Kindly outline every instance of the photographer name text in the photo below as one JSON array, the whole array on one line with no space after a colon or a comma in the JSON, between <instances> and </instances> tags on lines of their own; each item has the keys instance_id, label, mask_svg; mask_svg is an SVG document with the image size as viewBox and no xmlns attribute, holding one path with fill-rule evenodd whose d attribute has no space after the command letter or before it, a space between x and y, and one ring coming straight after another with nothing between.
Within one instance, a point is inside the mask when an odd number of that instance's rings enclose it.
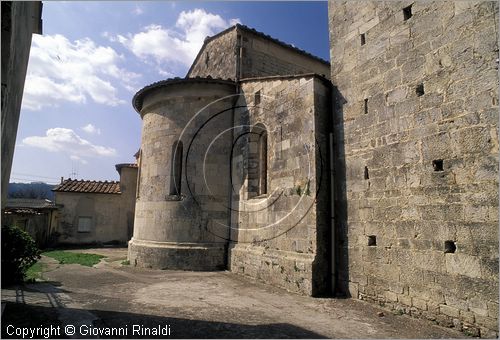
<instances>
[{"instance_id":1,"label":"photographer name text","mask_svg":"<svg viewBox=\"0 0 500 340\"><path fill-rule=\"evenodd\" d=\"M76 326L69 324L65 326L50 326L28 327L18 327L11 325L7 325L6 332L8 336L13 336L24 339L29 339L42 338L46 339L54 337L69 336L97 336L101 337L112 336L149 336L153 337L158 336L171 336L171 330L170 325L159 325L154 327L150 327L142 325L126 325L122 327L95 327L91 325L80 325Z\"/></svg>"}]
</instances>

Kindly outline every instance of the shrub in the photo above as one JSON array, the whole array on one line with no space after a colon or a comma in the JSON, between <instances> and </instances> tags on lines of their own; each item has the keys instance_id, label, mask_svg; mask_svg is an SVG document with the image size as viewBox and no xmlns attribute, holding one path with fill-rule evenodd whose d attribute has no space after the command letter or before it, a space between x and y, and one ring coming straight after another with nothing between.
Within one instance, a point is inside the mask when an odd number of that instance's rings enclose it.
<instances>
[{"instance_id":1,"label":"shrub","mask_svg":"<svg viewBox=\"0 0 500 340\"><path fill-rule=\"evenodd\" d=\"M1 240L2 246L1 253L2 257L1 262L2 286L10 284L23 282L25 278L26 272L40 257L40 251L37 247L35 242L28 233L14 226L3 226L1 229Z\"/></svg>"}]
</instances>

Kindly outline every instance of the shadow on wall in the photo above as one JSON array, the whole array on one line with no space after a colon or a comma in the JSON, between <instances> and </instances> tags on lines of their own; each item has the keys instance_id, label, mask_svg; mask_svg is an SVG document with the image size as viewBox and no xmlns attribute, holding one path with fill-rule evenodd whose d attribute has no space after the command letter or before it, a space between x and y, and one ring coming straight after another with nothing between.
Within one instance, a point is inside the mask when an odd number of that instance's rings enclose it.
<instances>
[{"instance_id":1,"label":"shadow on wall","mask_svg":"<svg viewBox=\"0 0 500 340\"><path fill-rule=\"evenodd\" d=\"M312 296L320 297L325 296L331 296L335 286L333 271L335 267L332 263L332 251L335 249L332 243L333 239L331 233L333 232L331 214L332 201L331 192L331 176L329 136L332 131L332 120L331 113L332 93L329 92L326 99L315 98L315 113L314 118L316 151L315 152L315 169L317 169L315 179L316 197L315 201L316 215L316 257L312 269L313 284L312 289Z\"/></svg>"},{"instance_id":2,"label":"shadow on wall","mask_svg":"<svg viewBox=\"0 0 500 340\"><path fill-rule=\"evenodd\" d=\"M229 268L230 249L238 243L240 234L239 228L231 228L234 226L239 226L239 220L247 221L249 213L245 211L240 211L239 203L246 198L241 196L244 183L248 183L248 172L244 170L248 168L248 152L247 148L249 141L249 137L251 133L251 124L249 114L249 105L244 95L240 94L233 103L232 118L232 125L241 127L238 129L233 129L231 138L232 142L228 161L229 165L230 182L229 195L229 217L228 224L230 227L228 233L228 240L226 256L226 268ZM243 163L238 165L237 162L233 163L236 156L242 156Z\"/></svg>"},{"instance_id":3,"label":"shadow on wall","mask_svg":"<svg viewBox=\"0 0 500 340\"><path fill-rule=\"evenodd\" d=\"M333 127L334 149L334 174L335 172L334 185L335 196L334 203L335 221L334 225L335 239L335 243L334 247L335 253L335 271L334 276L337 280L336 295L340 297L351 297L349 291L349 258L348 222L346 175L345 134L344 131L344 116L343 107L347 102L336 86L332 86L333 108Z\"/></svg>"},{"instance_id":4,"label":"shadow on wall","mask_svg":"<svg viewBox=\"0 0 500 340\"><path fill-rule=\"evenodd\" d=\"M117 333L111 335L102 335L106 338L190 338L194 339L201 338L326 338L319 334L287 323L251 325L238 323L197 320L113 311L93 310L86 310L70 308L64 308L65 315L71 315L75 317L79 315L96 316L97 320L82 323L82 326L75 326L75 337L94 338L97 334L87 333L85 332L112 329ZM60 326L60 336L52 334L51 338L69 338L69 335L64 333L64 325L57 318L58 309L54 308L14 303L7 303L6 307L2 316L2 338L18 338L7 333L7 326L36 328L41 326L46 328ZM148 333L148 330L160 330L159 335ZM9 327L9 332L12 333L12 327ZM135 324L137 332L133 332Z\"/></svg>"},{"instance_id":5,"label":"shadow on wall","mask_svg":"<svg viewBox=\"0 0 500 340\"><path fill-rule=\"evenodd\" d=\"M272 106L265 108L266 112L252 113L253 102L247 103L243 95L238 103L239 107L234 125L239 127L234 134L230 160L241 159L231 167L231 176L232 212L232 225L244 227L232 229L230 249L237 243L257 245L265 249L274 249L287 250L288 241L302 237L315 244L315 253L312 269L311 285L309 293L314 296L332 296L331 254L333 249L331 239L331 200L330 177L329 135L332 130L331 111L331 94L329 90L327 95L315 97L314 123L315 164L311 167L315 168L314 183L305 182L303 189L300 185L293 190L305 190L301 192L294 191L291 195L286 191L279 193L273 191L285 176L299 176L286 171L288 164L287 158L301 156L296 146L293 155L286 153L282 157L278 147L283 140L281 127L293 128L299 133L298 126L289 127L290 122L284 122L287 114L283 112L274 113L279 109ZM274 228L263 227L261 233L248 234L244 232L245 227L252 226L256 223L274 225L274 212L283 212L288 209L292 213L296 210L296 214L285 215L290 217L278 222ZM265 205L239 209L242 202L244 208L254 197L267 197ZM255 277L265 280L274 273L262 264ZM298 208L297 197L292 195L307 196L311 203L304 204ZM272 219L258 222L259 212L268 213ZM285 270L281 270L281 282L291 282ZM315 233L300 234L299 228L303 230L315 227ZM265 181L276 182L271 189L262 190L266 185ZM276 260L266 260L286 267L286 261ZM314 220L306 219L311 211L315 211ZM291 272L299 272L297 264L291 266ZM269 132L269 140L262 142L262 137ZM268 145L269 151L261 152L262 145ZM262 168L269 169L264 176L261 172ZM308 192L311 183L315 192ZM267 127L262 124L267 122Z\"/></svg>"}]
</instances>

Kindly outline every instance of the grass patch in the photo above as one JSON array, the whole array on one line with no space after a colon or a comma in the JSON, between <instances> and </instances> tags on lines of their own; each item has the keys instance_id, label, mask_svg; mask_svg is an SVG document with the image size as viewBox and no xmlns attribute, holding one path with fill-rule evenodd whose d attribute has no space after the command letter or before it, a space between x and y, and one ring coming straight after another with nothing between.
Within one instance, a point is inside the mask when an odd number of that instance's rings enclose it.
<instances>
[{"instance_id":1,"label":"grass patch","mask_svg":"<svg viewBox=\"0 0 500 340\"><path fill-rule=\"evenodd\" d=\"M130 261L129 260L125 260L120 263L123 265L130 265Z\"/></svg>"},{"instance_id":2,"label":"grass patch","mask_svg":"<svg viewBox=\"0 0 500 340\"><path fill-rule=\"evenodd\" d=\"M54 250L56 251L51 251L43 252L42 255L50 257L56 259L61 264L79 264L85 266L91 267L96 264L100 262L101 259L105 257L105 256L94 254L79 253L64 251Z\"/></svg>"},{"instance_id":3,"label":"grass patch","mask_svg":"<svg viewBox=\"0 0 500 340\"><path fill-rule=\"evenodd\" d=\"M26 276L25 281L28 282L35 282L37 279L40 280L42 279L42 273L45 267L45 265L39 262L37 262L31 266L26 272Z\"/></svg>"}]
</instances>

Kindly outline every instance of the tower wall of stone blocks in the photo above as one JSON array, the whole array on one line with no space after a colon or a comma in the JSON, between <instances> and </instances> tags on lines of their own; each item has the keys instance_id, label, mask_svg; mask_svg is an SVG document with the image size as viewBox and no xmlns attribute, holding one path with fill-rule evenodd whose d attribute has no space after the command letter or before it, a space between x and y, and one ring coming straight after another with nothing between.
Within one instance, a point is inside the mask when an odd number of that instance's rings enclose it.
<instances>
[{"instance_id":1,"label":"tower wall of stone blocks","mask_svg":"<svg viewBox=\"0 0 500 340\"><path fill-rule=\"evenodd\" d=\"M353 297L377 302L409 314L420 316L482 336L498 336L498 123L498 3L493 1L379 2L345 2L329 1L331 77L334 88L334 131L337 157L335 214L338 244L336 265L342 289Z\"/></svg>"}]
</instances>

